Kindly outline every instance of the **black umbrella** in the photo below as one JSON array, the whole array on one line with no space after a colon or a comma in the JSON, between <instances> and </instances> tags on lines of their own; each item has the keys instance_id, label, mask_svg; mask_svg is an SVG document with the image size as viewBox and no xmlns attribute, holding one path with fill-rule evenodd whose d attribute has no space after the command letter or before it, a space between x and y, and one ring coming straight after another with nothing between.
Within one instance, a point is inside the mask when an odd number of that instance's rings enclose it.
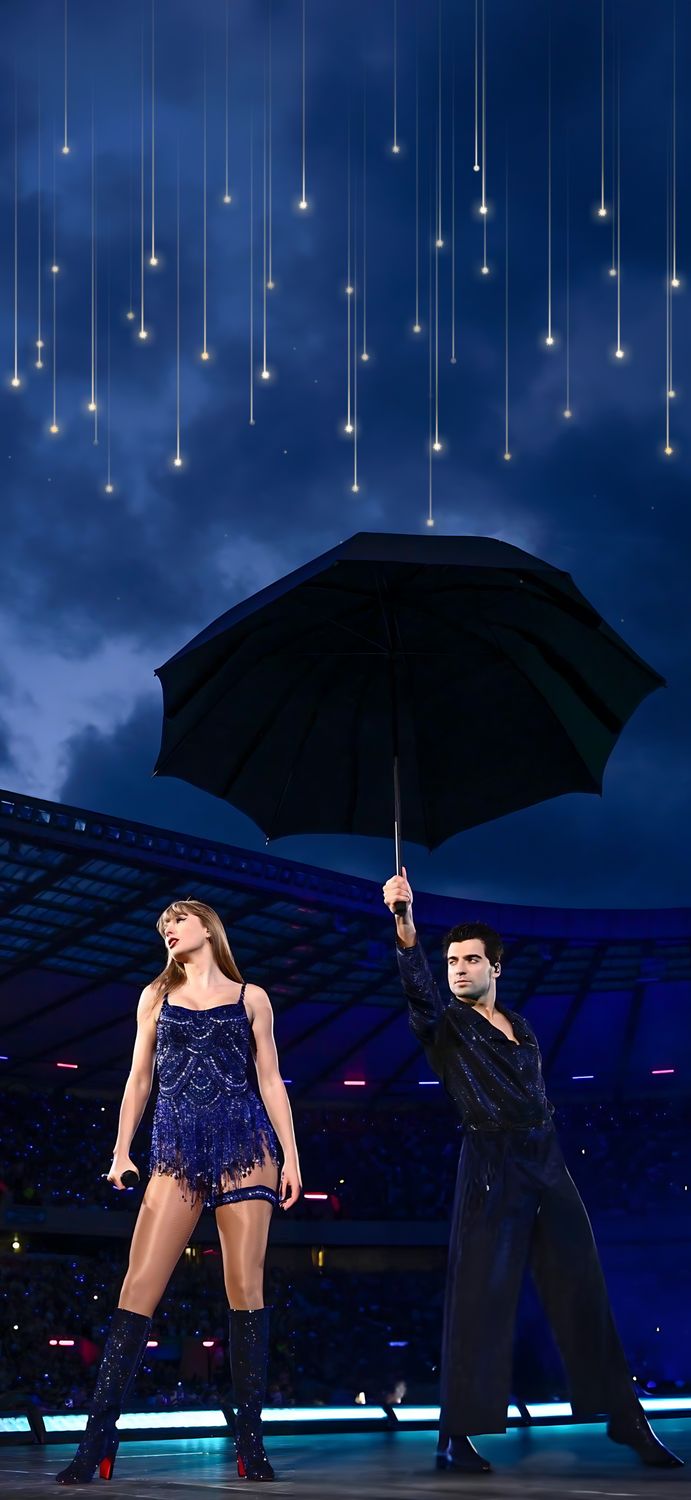
<instances>
[{"instance_id":1,"label":"black umbrella","mask_svg":"<svg viewBox=\"0 0 691 1500\"><path fill-rule=\"evenodd\" d=\"M178 776L247 812L270 839L307 832L388 835L394 812L397 870L400 866L400 804L405 808L406 837L432 849L457 832L567 792L601 792L604 768L621 730L639 703L664 681L606 624L565 573L502 541L478 537L416 536L360 533L225 613L158 670L164 694L164 736L154 774Z\"/></svg>"}]
</instances>

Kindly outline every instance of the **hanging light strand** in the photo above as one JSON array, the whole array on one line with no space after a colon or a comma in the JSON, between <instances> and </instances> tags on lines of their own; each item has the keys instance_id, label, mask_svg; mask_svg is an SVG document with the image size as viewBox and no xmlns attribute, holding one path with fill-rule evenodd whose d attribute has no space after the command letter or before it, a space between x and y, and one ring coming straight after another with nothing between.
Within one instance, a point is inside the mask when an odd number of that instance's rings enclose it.
<instances>
[{"instance_id":1,"label":"hanging light strand","mask_svg":"<svg viewBox=\"0 0 691 1500\"><path fill-rule=\"evenodd\" d=\"M420 111L419 88L419 51L418 40L416 31L415 87L415 242L415 318L413 330L417 335L421 332L420 315Z\"/></svg>"},{"instance_id":2,"label":"hanging light strand","mask_svg":"<svg viewBox=\"0 0 691 1500\"><path fill-rule=\"evenodd\" d=\"M351 248L352 198L351 145L351 119L349 110L347 134L347 269L346 292L347 336L347 408L345 428L346 434L351 435L353 431L352 410L352 328L353 296Z\"/></svg>"},{"instance_id":3,"label":"hanging light strand","mask_svg":"<svg viewBox=\"0 0 691 1500\"><path fill-rule=\"evenodd\" d=\"M393 0L393 144L392 148L393 154L399 154L400 150L398 139L398 13L398 0Z\"/></svg>"},{"instance_id":4,"label":"hanging light strand","mask_svg":"<svg viewBox=\"0 0 691 1500\"><path fill-rule=\"evenodd\" d=\"M604 219L607 215L607 209L605 199L605 0L601 0L601 47L600 80L600 172L601 179L600 190L600 204L598 210L598 216Z\"/></svg>"},{"instance_id":5,"label":"hanging light strand","mask_svg":"<svg viewBox=\"0 0 691 1500\"><path fill-rule=\"evenodd\" d=\"M474 151L473 172L480 172L479 151L479 33L478 10L478 0L475 0L474 27Z\"/></svg>"},{"instance_id":6,"label":"hanging light strand","mask_svg":"<svg viewBox=\"0 0 691 1500\"><path fill-rule=\"evenodd\" d=\"M180 152L178 139L177 154L176 193L176 450L173 462L175 468L181 468L183 462L181 452L181 310L180 285L180 252L181 230L180 181Z\"/></svg>"},{"instance_id":7,"label":"hanging light strand","mask_svg":"<svg viewBox=\"0 0 691 1500\"><path fill-rule=\"evenodd\" d=\"M456 119L455 96L456 92L455 73L455 60L452 67L451 120L451 351L450 360L451 364L456 364L456 205L455 201L456 177Z\"/></svg>"},{"instance_id":8,"label":"hanging light strand","mask_svg":"<svg viewBox=\"0 0 691 1500\"><path fill-rule=\"evenodd\" d=\"M52 293L52 419L49 431L53 435L57 435L59 428L57 417L57 281L58 273L57 250L57 208L56 167L57 139L54 144L52 170L53 210L52 238L53 242L53 257L51 269Z\"/></svg>"},{"instance_id":9,"label":"hanging light strand","mask_svg":"<svg viewBox=\"0 0 691 1500\"><path fill-rule=\"evenodd\" d=\"M205 30L203 50L203 109L202 132L202 310L203 334L201 356L202 361L207 362L210 358L207 341L208 321L207 314L208 292L208 208L207 151L208 108L207 89L207 38Z\"/></svg>"},{"instance_id":10,"label":"hanging light strand","mask_svg":"<svg viewBox=\"0 0 691 1500\"><path fill-rule=\"evenodd\" d=\"M225 176L223 201L226 205L232 202L229 185L229 6L230 0L226 0L225 9L225 119L224 138Z\"/></svg>"},{"instance_id":11,"label":"hanging light strand","mask_svg":"<svg viewBox=\"0 0 691 1500\"><path fill-rule=\"evenodd\" d=\"M370 360L367 344L367 86L365 78L363 90L363 173L362 196L362 305L362 347L360 357L363 362Z\"/></svg>"},{"instance_id":12,"label":"hanging light strand","mask_svg":"<svg viewBox=\"0 0 691 1500\"><path fill-rule=\"evenodd\" d=\"M547 94L547 132L548 142L547 165L547 233L548 237L547 252L547 333L545 341L548 347L553 347L554 341L552 322L552 43L551 8L548 14L548 47L547 70L548 75Z\"/></svg>"},{"instance_id":13,"label":"hanging light strand","mask_svg":"<svg viewBox=\"0 0 691 1500\"><path fill-rule=\"evenodd\" d=\"M42 353L44 346L42 326L42 286L43 264L42 227L42 102L41 56L39 49L37 117L37 329L36 346L37 354L35 365L37 369L43 369L43 360Z\"/></svg>"},{"instance_id":14,"label":"hanging light strand","mask_svg":"<svg viewBox=\"0 0 691 1500\"><path fill-rule=\"evenodd\" d=\"M355 202L353 210L353 326L353 373L352 378L353 400L353 472L352 489L353 493L359 493L358 446L358 353L357 349L358 335L357 310L358 304L358 254L357 231L357 203Z\"/></svg>"},{"instance_id":15,"label":"hanging light strand","mask_svg":"<svg viewBox=\"0 0 691 1500\"><path fill-rule=\"evenodd\" d=\"M140 324L138 332L139 339L143 341L147 339L148 333L145 324L145 301L144 278L145 252L145 102L144 79L144 31L142 25L141 38L140 92L140 276Z\"/></svg>"},{"instance_id":16,"label":"hanging light strand","mask_svg":"<svg viewBox=\"0 0 691 1500\"><path fill-rule=\"evenodd\" d=\"M64 77L63 81L64 87L64 135L62 149L62 154L67 155L70 150L68 139L68 0L64 0Z\"/></svg>"},{"instance_id":17,"label":"hanging light strand","mask_svg":"<svg viewBox=\"0 0 691 1500\"><path fill-rule=\"evenodd\" d=\"M504 351L504 436L505 440L503 457L506 462L510 461L512 456L509 445L509 174L508 151L507 146L505 174L505 277L504 318L505 328Z\"/></svg>"},{"instance_id":18,"label":"hanging light strand","mask_svg":"<svg viewBox=\"0 0 691 1500\"><path fill-rule=\"evenodd\" d=\"M156 161L155 142L155 59L156 43L155 20L155 0L151 0L151 148L151 245L150 266L155 267L158 263L156 251L155 219L155 165Z\"/></svg>"},{"instance_id":19,"label":"hanging light strand","mask_svg":"<svg viewBox=\"0 0 691 1500\"><path fill-rule=\"evenodd\" d=\"M302 187L299 205L300 209L307 210L308 202L306 194L306 0L302 0Z\"/></svg>"},{"instance_id":20,"label":"hanging light strand","mask_svg":"<svg viewBox=\"0 0 691 1500\"><path fill-rule=\"evenodd\" d=\"M21 386L18 364L19 284L18 280L19 260L19 161L18 138L18 86L15 72L14 101L14 196L13 241L14 248L13 265L13 314L14 344L13 375L10 383L15 389Z\"/></svg>"},{"instance_id":21,"label":"hanging light strand","mask_svg":"<svg viewBox=\"0 0 691 1500\"><path fill-rule=\"evenodd\" d=\"M680 284L677 267L677 43L676 20L676 0L673 0L672 21L672 141L671 164L671 284L676 290Z\"/></svg>"},{"instance_id":22,"label":"hanging light strand","mask_svg":"<svg viewBox=\"0 0 691 1500\"><path fill-rule=\"evenodd\" d=\"M563 415L568 421L572 416L571 391L571 289L570 285L571 279L570 265L571 251L571 229L570 225L571 213L570 203L571 193L570 170L570 157L567 161L566 182L566 225L565 264L566 268L565 281L565 367L566 381L565 404Z\"/></svg>"},{"instance_id":23,"label":"hanging light strand","mask_svg":"<svg viewBox=\"0 0 691 1500\"><path fill-rule=\"evenodd\" d=\"M621 361L624 357L624 352L621 341L621 328L622 324L621 309L621 39L618 33L617 38L617 81L616 85L617 107L616 142L616 281L617 303L617 343L615 353L615 357Z\"/></svg>"},{"instance_id":24,"label":"hanging light strand","mask_svg":"<svg viewBox=\"0 0 691 1500\"><path fill-rule=\"evenodd\" d=\"M442 217L442 108L443 84L442 61L442 0L438 0L438 61L437 94L437 219L436 243L438 248L442 248L443 244Z\"/></svg>"},{"instance_id":25,"label":"hanging light strand","mask_svg":"<svg viewBox=\"0 0 691 1500\"><path fill-rule=\"evenodd\" d=\"M250 364L249 409L249 425L255 425L254 404L254 384L255 380L254 361L254 118L252 113L250 123L250 190L249 213L249 321L249 360Z\"/></svg>"}]
</instances>

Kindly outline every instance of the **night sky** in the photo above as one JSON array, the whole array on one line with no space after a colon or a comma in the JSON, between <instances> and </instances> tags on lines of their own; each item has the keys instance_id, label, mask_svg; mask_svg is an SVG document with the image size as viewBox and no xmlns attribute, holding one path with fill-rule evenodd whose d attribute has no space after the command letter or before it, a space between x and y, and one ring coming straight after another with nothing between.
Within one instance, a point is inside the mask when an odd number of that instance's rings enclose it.
<instances>
[{"instance_id":1,"label":"night sky","mask_svg":"<svg viewBox=\"0 0 691 1500\"><path fill-rule=\"evenodd\" d=\"M0 782L7 788L261 849L264 837L244 816L177 781L150 779L160 740L160 690L152 671L209 621L244 597L358 530L427 533L429 482L430 279L439 278L439 451L432 462L435 533L497 536L564 568L610 623L669 683L639 708L610 760L602 798L572 795L459 835L434 854L409 849L409 875L422 888L511 902L574 906L678 906L691 903L688 832L691 809L689 655L690 598L688 201L690 12L678 5L676 117L672 107L674 0L605 0L605 218L601 218L601 0L485 0L487 276L475 149L475 0L442 0L441 248L435 253L439 46L436 0L398 0L394 74L394 0L306 0L305 165L307 210L302 211L301 0L155 0L153 91L151 0L67 0L67 137L65 133L64 0L5 0L0 68L0 316L4 377L0 399L2 538L0 565ZM384 880L393 860L385 842L323 838L281 840L276 853ZM353 438L346 435L347 171L350 121L355 352L361 354L365 286L367 363L357 358L358 492L353 492ZM178 162L180 203L180 455L176 469L176 286ZM270 200L273 289L267 293L267 380L262 380L264 243ZM416 305L416 54L419 85L419 334L413 333ZM505 460L506 196L508 192L509 461ZM671 454L665 455L669 301L671 306L674 398L669 401ZM250 228L254 293L254 425L250 425ZM551 301L549 305L548 66L551 24ZM140 305L142 61L144 158L144 314ZM208 361L204 359L204 83L206 77L206 313ZM270 155L264 177L269 15L271 19ZM152 99L156 267L148 266L152 242ZM363 154L366 158L366 277L363 281ZM35 368L40 286L44 368ZM54 294L57 433L52 434ZM570 419L566 419L568 247ZM674 250L680 288L668 290ZM617 360L617 283L623 357ZM225 203L226 146L231 203Z\"/></svg>"}]
</instances>

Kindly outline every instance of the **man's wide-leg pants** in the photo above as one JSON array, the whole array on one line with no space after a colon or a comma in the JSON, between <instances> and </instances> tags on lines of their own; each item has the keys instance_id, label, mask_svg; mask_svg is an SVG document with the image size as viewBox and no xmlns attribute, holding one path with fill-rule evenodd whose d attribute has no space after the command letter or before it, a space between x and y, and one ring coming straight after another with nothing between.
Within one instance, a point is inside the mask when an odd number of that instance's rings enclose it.
<instances>
[{"instance_id":1,"label":"man's wide-leg pants","mask_svg":"<svg viewBox=\"0 0 691 1500\"><path fill-rule=\"evenodd\" d=\"M625 1413L638 1403L613 1316L589 1218L574 1182L569 1174L552 1124L520 1130L493 1132L467 1131L460 1156L450 1240L442 1344L440 1431L467 1435L504 1431L511 1384L514 1325L521 1281L529 1265L566 1369L574 1416L582 1420L602 1414Z\"/></svg>"}]
</instances>

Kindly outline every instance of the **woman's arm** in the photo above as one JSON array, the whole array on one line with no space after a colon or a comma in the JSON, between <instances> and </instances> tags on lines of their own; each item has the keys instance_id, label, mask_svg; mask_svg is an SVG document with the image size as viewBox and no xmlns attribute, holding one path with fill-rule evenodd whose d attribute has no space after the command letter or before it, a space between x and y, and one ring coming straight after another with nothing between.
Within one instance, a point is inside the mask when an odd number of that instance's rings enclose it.
<instances>
[{"instance_id":1,"label":"woman's arm","mask_svg":"<svg viewBox=\"0 0 691 1500\"><path fill-rule=\"evenodd\" d=\"M262 1099L281 1146L284 1158L279 1194L282 1208L292 1207L299 1197L302 1185L291 1109L286 1089L280 1074L277 1052L273 1032L273 1013L267 992L257 986L248 984L245 994L245 1001L252 1027L256 1050L255 1062L259 1087Z\"/></svg>"},{"instance_id":2,"label":"woman's arm","mask_svg":"<svg viewBox=\"0 0 691 1500\"><path fill-rule=\"evenodd\" d=\"M151 1090L155 1058L156 1038L156 1024L151 986L147 986L142 992L137 1009L137 1029L130 1072L125 1087L120 1110L118 1131L111 1169L107 1177L117 1188L122 1189L122 1172L129 1170L138 1170L130 1157L131 1144L144 1112Z\"/></svg>"}]
</instances>

